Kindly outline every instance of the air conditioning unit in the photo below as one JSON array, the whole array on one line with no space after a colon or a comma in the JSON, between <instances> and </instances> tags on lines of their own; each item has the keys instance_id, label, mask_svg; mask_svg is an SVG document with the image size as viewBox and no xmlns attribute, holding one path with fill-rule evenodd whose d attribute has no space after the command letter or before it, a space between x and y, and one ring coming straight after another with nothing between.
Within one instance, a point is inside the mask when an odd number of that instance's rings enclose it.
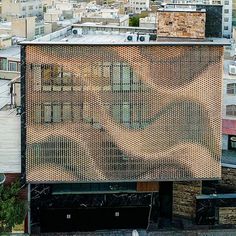
<instances>
[{"instance_id":1,"label":"air conditioning unit","mask_svg":"<svg viewBox=\"0 0 236 236\"><path fill-rule=\"evenodd\" d=\"M150 35L139 35L139 41L142 42L149 42L150 40Z\"/></svg>"},{"instance_id":2,"label":"air conditioning unit","mask_svg":"<svg viewBox=\"0 0 236 236\"><path fill-rule=\"evenodd\" d=\"M229 65L229 74L234 75L236 75L236 65Z\"/></svg>"},{"instance_id":3,"label":"air conditioning unit","mask_svg":"<svg viewBox=\"0 0 236 236\"><path fill-rule=\"evenodd\" d=\"M128 40L126 41L133 42L137 41L137 34L128 34L126 38Z\"/></svg>"},{"instance_id":4,"label":"air conditioning unit","mask_svg":"<svg viewBox=\"0 0 236 236\"><path fill-rule=\"evenodd\" d=\"M75 36L82 36L82 28L73 28L72 30L72 34Z\"/></svg>"}]
</instances>

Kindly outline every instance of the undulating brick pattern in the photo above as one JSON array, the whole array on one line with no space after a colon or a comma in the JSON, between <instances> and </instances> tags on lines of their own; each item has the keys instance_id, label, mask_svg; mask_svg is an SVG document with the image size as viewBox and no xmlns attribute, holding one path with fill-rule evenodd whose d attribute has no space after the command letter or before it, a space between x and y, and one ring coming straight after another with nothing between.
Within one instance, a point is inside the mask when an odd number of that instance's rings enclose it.
<instances>
[{"instance_id":1,"label":"undulating brick pattern","mask_svg":"<svg viewBox=\"0 0 236 236\"><path fill-rule=\"evenodd\" d=\"M214 178L220 178L220 173L221 81L223 48L219 46L161 46L157 45L143 46L115 46L51 45L26 45L26 141L27 181L32 182L122 181L183 180Z\"/></svg>"},{"instance_id":2,"label":"undulating brick pattern","mask_svg":"<svg viewBox=\"0 0 236 236\"><path fill-rule=\"evenodd\" d=\"M202 189L201 185L201 181L194 181L190 182L174 182L173 185L173 216L176 217L183 217L191 219L195 219L196 209L196 195L197 195L201 194L201 189Z\"/></svg>"},{"instance_id":3,"label":"undulating brick pattern","mask_svg":"<svg viewBox=\"0 0 236 236\"><path fill-rule=\"evenodd\" d=\"M166 37L187 38L191 38L200 39L205 38L205 30L206 14L207 13L198 11L199 12L167 11L158 11L157 16L157 28L158 36L161 37Z\"/></svg>"}]
</instances>

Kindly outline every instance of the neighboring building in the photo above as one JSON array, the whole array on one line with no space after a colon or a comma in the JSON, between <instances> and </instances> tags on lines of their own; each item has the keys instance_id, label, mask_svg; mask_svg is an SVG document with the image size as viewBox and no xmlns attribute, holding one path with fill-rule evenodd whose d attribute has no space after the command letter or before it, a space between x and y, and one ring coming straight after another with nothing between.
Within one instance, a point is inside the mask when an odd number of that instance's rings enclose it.
<instances>
[{"instance_id":1,"label":"neighboring building","mask_svg":"<svg viewBox=\"0 0 236 236\"><path fill-rule=\"evenodd\" d=\"M206 13L204 9L202 10L198 10L195 8L187 9L189 8L162 8L157 11L157 32L159 37L168 37L179 38L177 37L186 38L201 38L201 39L205 38L205 33Z\"/></svg>"},{"instance_id":2,"label":"neighboring building","mask_svg":"<svg viewBox=\"0 0 236 236\"><path fill-rule=\"evenodd\" d=\"M12 44L12 37L7 34L0 34L0 49L7 48L11 46Z\"/></svg>"},{"instance_id":3,"label":"neighboring building","mask_svg":"<svg viewBox=\"0 0 236 236\"><path fill-rule=\"evenodd\" d=\"M5 35L4 40L5 45L8 38L7 45L10 46L8 41L12 42L16 39L23 40L21 39L26 39L30 40L34 39L39 36L44 36L42 35L48 34L52 32L52 24L39 20L35 17L27 17L23 18L15 18L10 21L12 22L4 22L0 23L0 33Z\"/></svg>"},{"instance_id":4,"label":"neighboring building","mask_svg":"<svg viewBox=\"0 0 236 236\"><path fill-rule=\"evenodd\" d=\"M25 17L27 18L23 18L13 19L11 25L12 35L15 36L22 38L24 38L30 40L34 39L39 36L44 36L42 35L48 34L52 32L52 25L49 23L45 23L42 21L37 20L37 18L35 17Z\"/></svg>"},{"instance_id":5,"label":"neighboring building","mask_svg":"<svg viewBox=\"0 0 236 236\"><path fill-rule=\"evenodd\" d=\"M144 18L140 18L139 21L139 27L148 28L156 28L156 25L157 17L155 13L150 13L149 16L148 16Z\"/></svg>"},{"instance_id":6,"label":"neighboring building","mask_svg":"<svg viewBox=\"0 0 236 236\"><path fill-rule=\"evenodd\" d=\"M11 0L3 0L1 1L2 5L2 8L1 17L6 19L10 21L15 18L25 17L32 16L41 16L43 13L42 0L15 0L17 1Z\"/></svg>"},{"instance_id":7,"label":"neighboring building","mask_svg":"<svg viewBox=\"0 0 236 236\"><path fill-rule=\"evenodd\" d=\"M223 127L222 134L223 132L223 137L222 149L225 150L231 149L236 151L236 65L235 61L231 60L225 60L224 63L224 75L223 79L224 83L223 98L223 112L222 116L223 120Z\"/></svg>"},{"instance_id":8,"label":"neighboring building","mask_svg":"<svg viewBox=\"0 0 236 236\"><path fill-rule=\"evenodd\" d=\"M5 181L9 182L13 179L20 176L21 170L21 146L20 139L21 141L20 132L20 127L21 125L20 120L20 116L16 114L15 110L9 108L13 108L11 101L11 80L7 79L2 79L1 77L0 82L0 138L1 136L0 145L0 151L1 155L0 162L0 184Z\"/></svg>"},{"instance_id":9,"label":"neighboring building","mask_svg":"<svg viewBox=\"0 0 236 236\"><path fill-rule=\"evenodd\" d=\"M191 6L192 4L195 5L208 5L207 9L208 8L211 6L223 6L222 15L222 29L223 37L230 38L232 37L232 0L221 0L217 1L205 0L194 0L196 1L188 0L165 0L164 2L166 3L183 4ZM211 21L212 23L212 18Z\"/></svg>"},{"instance_id":10,"label":"neighboring building","mask_svg":"<svg viewBox=\"0 0 236 236\"><path fill-rule=\"evenodd\" d=\"M0 71L8 71L15 72L20 71L20 47L16 45L15 45L8 48L4 49L1 50L0 57Z\"/></svg>"},{"instance_id":11,"label":"neighboring building","mask_svg":"<svg viewBox=\"0 0 236 236\"><path fill-rule=\"evenodd\" d=\"M163 6L157 11L161 11L161 9L168 11L168 10L173 11L176 9L176 11L191 11L191 10L199 12L199 11L203 11L205 10L206 17L205 28L205 36L208 37L222 37L223 35L222 27L223 23L223 18L222 14L223 10L221 5L210 5L192 4L168 4Z\"/></svg>"},{"instance_id":12,"label":"neighboring building","mask_svg":"<svg viewBox=\"0 0 236 236\"><path fill-rule=\"evenodd\" d=\"M112 25L122 26L126 27L129 26L129 16L127 15L120 15L119 13L119 9L110 9L106 8L104 9L100 9L99 11L93 12L89 12L85 13L83 17L81 17L81 23L95 23L105 25L113 24Z\"/></svg>"},{"instance_id":13,"label":"neighboring building","mask_svg":"<svg viewBox=\"0 0 236 236\"><path fill-rule=\"evenodd\" d=\"M232 25L235 26L236 26L236 1L234 0L232 0Z\"/></svg>"},{"instance_id":14,"label":"neighboring building","mask_svg":"<svg viewBox=\"0 0 236 236\"><path fill-rule=\"evenodd\" d=\"M143 11L148 11L150 8L150 1L148 0L129 0L128 3L129 12L137 14L141 13Z\"/></svg>"},{"instance_id":15,"label":"neighboring building","mask_svg":"<svg viewBox=\"0 0 236 236\"><path fill-rule=\"evenodd\" d=\"M177 217L195 218L196 195L201 193L201 180L207 179L218 180L221 176L220 158L221 154L221 98L223 45L228 44L222 39L204 39L201 35L193 41L183 37L162 39L150 42L150 35L133 28L113 27L113 31L107 26L85 26L75 25L31 42L22 42L22 56L25 60L22 66L22 154L24 166L22 173L31 187L31 221L32 233L64 231L90 230L116 228L147 228L149 223ZM185 192L185 201L179 196ZM206 29L201 24L200 33Z\"/></svg>"}]
</instances>

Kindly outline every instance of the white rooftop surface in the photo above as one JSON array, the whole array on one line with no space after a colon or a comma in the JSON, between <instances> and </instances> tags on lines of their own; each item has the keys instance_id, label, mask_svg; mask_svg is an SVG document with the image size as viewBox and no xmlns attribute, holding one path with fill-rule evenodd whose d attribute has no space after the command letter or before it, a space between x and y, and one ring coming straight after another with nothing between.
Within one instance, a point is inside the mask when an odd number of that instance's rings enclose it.
<instances>
[{"instance_id":1,"label":"white rooftop surface","mask_svg":"<svg viewBox=\"0 0 236 236\"><path fill-rule=\"evenodd\" d=\"M222 38L207 38L202 40L194 39L185 39L181 38L177 39L169 38L158 38L157 41L153 41L145 40L145 42L135 41L127 41L127 36L133 33L128 33L129 30L135 30L135 32L141 32L147 30L153 31L155 29L151 28L127 27L96 25L98 26L90 25L75 25L67 27L60 30L36 39L32 41L24 41L20 43L21 45L34 44L47 44L51 45L55 44L66 45L74 44L83 45L146 45L207 45L230 45L229 40ZM73 35L72 32L75 28L79 31L78 35ZM126 33L119 33L120 28L124 31L126 30ZM100 30L95 30L95 28L100 28ZM82 30L83 34L81 36Z\"/></svg>"},{"instance_id":2,"label":"white rooftop surface","mask_svg":"<svg viewBox=\"0 0 236 236\"><path fill-rule=\"evenodd\" d=\"M75 36L71 35L68 37L66 37L60 41L67 42L68 39L68 42L73 43L82 43L80 44L87 43L91 43L89 44L98 43L116 43L123 42L126 40L127 34L116 34L118 35L110 34L88 34L80 36Z\"/></svg>"},{"instance_id":3,"label":"white rooftop surface","mask_svg":"<svg viewBox=\"0 0 236 236\"><path fill-rule=\"evenodd\" d=\"M16 116L16 112L13 110L10 110L6 111L0 111L0 138L1 136L0 143L0 173L20 173L21 171L21 147L20 120L20 116Z\"/></svg>"},{"instance_id":4,"label":"white rooftop surface","mask_svg":"<svg viewBox=\"0 0 236 236\"><path fill-rule=\"evenodd\" d=\"M15 45L10 47L9 48L3 49L0 50L0 57L12 59L16 61L20 61L20 47L19 45Z\"/></svg>"},{"instance_id":5,"label":"white rooftop surface","mask_svg":"<svg viewBox=\"0 0 236 236\"><path fill-rule=\"evenodd\" d=\"M4 80L0 79L0 109L6 105L6 104L10 104L10 93L9 95L10 87L8 85L10 82L10 80Z\"/></svg>"},{"instance_id":6,"label":"white rooftop surface","mask_svg":"<svg viewBox=\"0 0 236 236\"><path fill-rule=\"evenodd\" d=\"M0 28L3 29L11 29L11 22L1 22L0 24Z\"/></svg>"}]
</instances>

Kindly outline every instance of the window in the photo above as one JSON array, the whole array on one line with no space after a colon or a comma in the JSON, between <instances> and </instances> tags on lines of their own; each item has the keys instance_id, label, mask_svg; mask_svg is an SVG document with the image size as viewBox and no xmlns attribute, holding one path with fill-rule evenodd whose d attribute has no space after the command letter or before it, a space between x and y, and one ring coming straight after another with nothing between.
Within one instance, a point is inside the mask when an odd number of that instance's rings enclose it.
<instances>
[{"instance_id":1,"label":"window","mask_svg":"<svg viewBox=\"0 0 236 236\"><path fill-rule=\"evenodd\" d=\"M24 7L26 6L22 7L22 11L26 11L26 7Z\"/></svg>"},{"instance_id":2,"label":"window","mask_svg":"<svg viewBox=\"0 0 236 236\"><path fill-rule=\"evenodd\" d=\"M82 109L82 104L72 104L68 102L62 103L53 102L53 103L48 102L41 105L35 105L35 113L34 111L35 117L35 123L56 123L63 122L78 121L82 121L82 115L84 111ZM91 120L93 116L89 115L87 116L90 117Z\"/></svg>"},{"instance_id":3,"label":"window","mask_svg":"<svg viewBox=\"0 0 236 236\"><path fill-rule=\"evenodd\" d=\"M228 30L228 26L224 26L224 30Z\"/></svg>"},{"instance_id":4,"label":"window","mask_svg":"<svg viewBox=\"0 0 236 236\"><path fill-rule=\"evenodd\" d=\"M36 36L39 35L39 28L35 28L35 34Z\"/></svg>"},{"instance_id":5,"label":"window","mask_svg":"<svg viewBox=\"0 0 236 236\"><path fill-rule=\"evenodd\" d=\"M141 88L142 87L143 89L143 86L137 76L133 71L131 67L126 64L118 63L114 63L116 64L112 64L111 69L112 91L124 91L137 90Z\"/></svg>"},{"instance_id":6,"label":"window","mask_svg":"<svg viewBox=\"0 0 236 236\"><path fill-rule=\"evenodd\" d=\"M227 18L226 16L224 19L224 22L228 22L229 20L228 16Z\"/></svg>"},{"instance_id":7,"label":"window","mask_svg":"<svg viewBox=\"0 0 236 236\"><path fill-rule=\"evenodd\" d=\"M229 13L229 9L224 9L224 13L227 14Z\"/></svg>"},{"instance_id":8,"label":"window","mask_svg":"<svg viewBox=\"0 0 236 236\"><path fill-rule=\"evenodd\" d=\"M33 6L32 5L28 7L29 10L33 10Z\"/></svg>"},{"instance_id":9,"label":"window","mask_svg":"<svg viewBox=\"0 0 236 236\"><path fill-rule=\"evenodd\" d=\"M63 68L58 66L50 65L43 65L42 64L41 69L42 87L44 91L59 91L63 90L64 91L68 91L72 90L73 77L72 73L67 72L63 71Z\"/></svg>"},{"instance_id":10,"label":"window","mask_svg":"<svg viewBox=\"0 0 236 236\"><path fill-rule=\"evenodd\" d=\"M0 70L7 70L8 65L7 64L7 59L5 58L0 58Z\"/></svg>"},{"instance_id":11,"label":"window","mask_svg":"<svg viewBox=\"0 0 236 236\"><path fill-rule=\"evenodd\" d=\"M227 105L226 108L226 115L231 116L236 116L236 105Z\"/></svg>"},{"instance_id":12,"label":"window","mask_svg":"<svg viewBox=\"0 0 236 236\"><path fill-rule=\"evenodd\" d=\"M17 62L9 62L8 66L8 70L11 71L17 71Z\"/></svg>"},{"instance_id":13,"label":"window","mask_svg":"<svg viewBox=\"0 0 236 236\"><path fill-rule=\"evenodd\" d=\"M122 103L124 104L116 104L112 105L112 115L116 122L121 123L128 127L130 126L130 120L131 116L130 112L130 104L126 102Z\"/></svg>"},{"instance_id":14,"label":"window","mask_svg":"<svg viewBox=\"0 0 236 236\"><path fill-rule=\"evenodd\" d=\"M44 26L40 28L40 34L44 34Z\"/></svg>"},{"instance_id":15,"label":"window","mask_svg":"<svg viewBox=\"0 0 236 236\"><path fill-rule=\"evenodd\" d=\"M227 94L231 94L236 95L236 83L230 83L232 84L227 84Z\"/></svg>"},{"instance_id":16,"label":"window","mask_svg":"<svg viewBox=\"0 0 236 236\"><path fill-rule=\"evenodd\" d=\"M117 104L113 104L112 107L112 116L114 120L118 123L120 123L127 127L133 128L134 129L138 129L146 127L148 123L148 120L145 118L149 116L147 108L148 107L143 104L131 104L127 102L122 102L124 103Z\"/></svg>"},{"instance_id":17,"label":"window","mask_svg":"<svg viewBox=\"0 0 236 236\"><path fill-rule=\"evenodd\" d=\"M224 5L229 5L229 1L227 0L225 2L224 0Z\"/></svg>"}]
</instances>

